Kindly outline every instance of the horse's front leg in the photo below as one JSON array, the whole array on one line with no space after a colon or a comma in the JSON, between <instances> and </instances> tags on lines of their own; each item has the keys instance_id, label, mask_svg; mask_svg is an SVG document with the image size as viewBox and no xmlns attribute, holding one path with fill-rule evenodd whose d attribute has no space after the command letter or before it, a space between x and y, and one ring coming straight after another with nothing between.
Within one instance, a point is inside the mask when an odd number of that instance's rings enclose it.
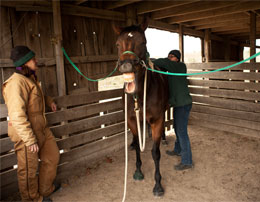
<instances>
[{"instance_id":1,"label":"horse's front leg","mask_svg":"<svg viewBox=\"0 0 260 202\"><path fill-rule=\"evenodd\" d=\"M142 163L140 155L140 150L138 138L138 135L136 122L132 121L128 121L128 125L133 135L133 144L135 148L136 152L136 170L133 176L134 179L137 180L143 180L144 178L144 176L141 170Z\"/></svg>"},{"instance_id":2,"label":"horse's front leg","mask_svg":"<svg viewBox=\"0 0 260 202\"><path fill-rule=\"evenodd\" d=\"M164 122L164 118L161 118L161 119L152 124L151 123L152 130L153 146L152 151L152 155L155 165L155 181L156 181L155 185L153 189L153 192L155 196L161 196L164 194L164 190L161 184L160 164L160 145L161 137L164 125L163 122Z\"/></svg>"}]
</instances>

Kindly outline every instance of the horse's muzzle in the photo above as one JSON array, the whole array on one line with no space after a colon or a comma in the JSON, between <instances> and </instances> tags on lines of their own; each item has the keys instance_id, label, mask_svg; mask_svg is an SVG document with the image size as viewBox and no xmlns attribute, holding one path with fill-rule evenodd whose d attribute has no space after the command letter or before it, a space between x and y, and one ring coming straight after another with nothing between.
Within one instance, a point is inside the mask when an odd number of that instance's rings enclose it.
<instances>
[{"instance_id":1,"label":"horse's muzzle","mask_svg":"<svg viewBox=\"0 0 260 202\"><path fill-rule=\"evenodd\" d=\"M133 65L130 63L122 63L124 64L120 65L119 70L121 73L126 73L133 72Z\"/></svg>"}]
</instances>

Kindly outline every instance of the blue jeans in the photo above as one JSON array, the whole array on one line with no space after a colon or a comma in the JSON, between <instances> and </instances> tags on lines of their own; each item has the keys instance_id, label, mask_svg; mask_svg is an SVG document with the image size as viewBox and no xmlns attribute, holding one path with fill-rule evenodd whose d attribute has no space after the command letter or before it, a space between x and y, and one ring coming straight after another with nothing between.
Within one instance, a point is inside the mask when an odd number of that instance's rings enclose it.
<instances>
[{"instance_id":1,"label":"blue jeans","mask_svg":"<svg viewBox=\"0 0 260 202\"><path fill-rule=\"evenodd\" d=\"M174 107L174 113L173 111L174 119L174 128L176 136L176 138L174 150L177 153L181 154L181 163L187 165L191 165L192 163L192 154L190 144L190 142L187 129L189 116L192 106L192 104L188 105L187 105L179 107Z\"/></svg>"}]
</instances>

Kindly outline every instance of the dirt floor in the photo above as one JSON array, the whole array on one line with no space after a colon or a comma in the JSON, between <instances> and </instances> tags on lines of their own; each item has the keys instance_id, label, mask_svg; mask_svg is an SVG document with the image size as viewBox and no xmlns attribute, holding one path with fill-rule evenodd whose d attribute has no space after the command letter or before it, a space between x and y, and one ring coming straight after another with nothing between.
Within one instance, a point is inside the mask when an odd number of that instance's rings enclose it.
<instances>
[{"instance_id":1,"label":"dirt floor","mask_svg":"<svg viewBox=\"0 0 260 202\"><path fill-rule=\"evenodd\" d=\"M195 167L193 169L184 171L175 171L173 167L180 162L180 157L173 157L166 155L165 151L173 148L173 144L175 139L174 135L166 136L169 143L167 146L161 145L161 166L162 184L165 190L164 197L154 197L152 191L154 184L154 164L151 156L152 140L148 140L145 152L141 154L143 164L142 168L145 178L143 181L134 181L132 176L135 170L135 151L129 151L127 192L126 199L127 202L148 202L159 201L163 202L178 201L197 201L201 202L222 201L228 202L232 201L237 202L241 201L260 202L260 139L249 138L247 137L200 127L190 126L189 130ZM125 159L123 149L103 159L93 166L86 168L86 171L79 176L73 176L62 184L62 189L52 195L53 201L74 201L103 202L116 202L122 201L123 193Z\"/></svg>"}]
</instances>

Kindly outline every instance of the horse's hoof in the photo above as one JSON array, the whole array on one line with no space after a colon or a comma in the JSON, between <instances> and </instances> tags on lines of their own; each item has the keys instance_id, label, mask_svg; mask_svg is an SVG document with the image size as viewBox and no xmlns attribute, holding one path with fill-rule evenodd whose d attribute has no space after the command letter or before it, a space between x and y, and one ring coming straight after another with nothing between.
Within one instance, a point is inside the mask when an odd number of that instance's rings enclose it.
<instances>
[{"instance_id":1,"label":"horse's hoof","mask_svg":"<svg viewBox=\"0 0 260 202\"><path fill-rule=\"evenodd\" d=\"M158 196L159 197L164 195L164 190L161 185L155 185L154 189L153 187L153 192L154 196Z\"/></svg>"},{"instance_id":2,"label":"horse's hoof","mask_svg":"<svg viewBox=\"0 0 260 202\"><path fill-rule=\"evenodd\" d=\"M143 180L144 178L144 176L141 171L135 171L134 175L133 176L134 180Z\"/></svg>"}]
</instances>

